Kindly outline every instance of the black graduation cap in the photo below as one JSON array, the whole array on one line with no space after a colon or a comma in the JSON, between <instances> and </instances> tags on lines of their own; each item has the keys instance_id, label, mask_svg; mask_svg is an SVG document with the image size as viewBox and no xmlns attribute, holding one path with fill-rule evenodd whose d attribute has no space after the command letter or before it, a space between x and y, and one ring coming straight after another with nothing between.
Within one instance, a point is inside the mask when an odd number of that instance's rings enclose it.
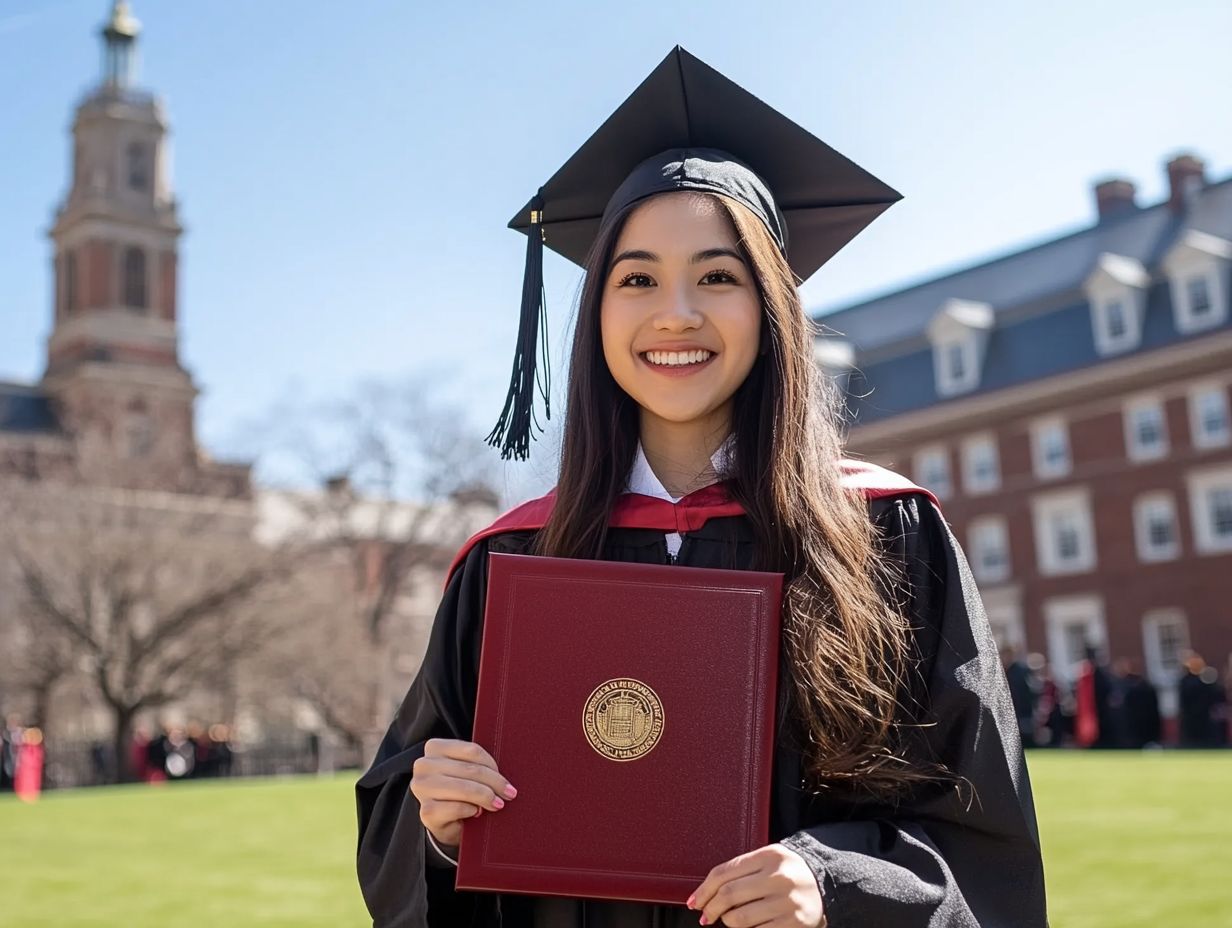
<instances>
[{"instance_id":1,"label":"black graduation cap","mask_svg":"<svg viewBox=\"0 0 1232 928\"><path fill-rule=\"evenodd\" d=\"M801 281L810 276L901 195L831 147L683 49L677 46L508 224L529 235L518 341L509 393L500 419L487 441L502 448L502 457L527 458L534 416L537 355L542 355L543 372L539 387L546 403L549 391L546 336L540 346L537 331L546 314L542 282L542 248L546 246L581 266L607 217L648 196L672 189L694 189L725 193L759 214Z\"/></svg>"}]
</instances>

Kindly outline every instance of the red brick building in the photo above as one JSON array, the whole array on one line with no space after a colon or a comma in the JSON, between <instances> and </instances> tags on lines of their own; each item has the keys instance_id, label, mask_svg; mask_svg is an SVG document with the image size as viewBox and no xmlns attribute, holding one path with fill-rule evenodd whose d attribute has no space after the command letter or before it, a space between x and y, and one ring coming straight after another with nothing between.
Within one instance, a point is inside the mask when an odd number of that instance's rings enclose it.
<instances>
[{"instance_id":1,"label":"red brick building","mask_svg":"<svg viewBox=\"0 0 1232 928\"><path fill-rule=\"evenodd\" d=\"M1110 658L1131 657L1160 688L1165 714L1174 713L1179 660L1190 647L1221 668L1232 653L1232 276L1232 178L1209 183L1200 159L1183 154L1167 163L1171 196L1157 205L1138 206L1132 182L1116 178L1095 187L1098 218L1093 226L1019 252L821 317L817 359L845 388L851 416L849 451L904 473L936 492L981 590L992 629L1001 643L1046 654L1058 678L1069 680L1088 643Z\"/></svg>"}]
</instances>

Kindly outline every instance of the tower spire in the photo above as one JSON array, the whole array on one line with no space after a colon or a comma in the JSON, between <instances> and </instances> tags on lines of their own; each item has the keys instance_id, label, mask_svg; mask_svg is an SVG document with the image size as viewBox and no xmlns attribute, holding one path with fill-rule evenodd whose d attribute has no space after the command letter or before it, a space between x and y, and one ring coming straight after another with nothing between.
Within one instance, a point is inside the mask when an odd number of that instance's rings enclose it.
<instances>
[{"instance_id":1,"label":"tower spire","mask_svg":"<svg viewBox=\"0 0 1232 928\"><path fill-rule=\"evenodd\" d=\"M133 81L135 68L136 40L140 30L140 23L133 17L127 0L114 0L109 20L101 31L104 41L104 64L103 83L106 88L115 91L123 91L129 89Z\"/></svg>"}]
</instances>

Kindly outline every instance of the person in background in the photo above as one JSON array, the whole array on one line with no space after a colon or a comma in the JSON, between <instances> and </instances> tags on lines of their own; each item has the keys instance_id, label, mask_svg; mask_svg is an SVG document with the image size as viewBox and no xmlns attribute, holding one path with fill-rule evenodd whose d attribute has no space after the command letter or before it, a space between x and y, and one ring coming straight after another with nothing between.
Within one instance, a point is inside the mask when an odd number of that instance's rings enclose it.
<instances>
[{"instance_id":1,"label":"person in background","mask_svg":"<svg viewBox=\"0 0 1232 928\"><path fill-rule=\"evenodd\" d=\"M1159 745L1162 740L1162 726L1156 687L1140 673L1137 663L1128 659L1122 659L1121 689L1125 739L1125 746L1138 749Z\"/></svg>"},{"instance_id":2,"label":"person in background","mask_svg":"<svg viewBox=\"0 0 1232 928\"><path fill-rule=\"evenodd\" d=\"M1035 715L1038 698L1039 686L1034 673L1013 647L1006 647L1001 650L1001 659L1004 667L1024 749L1035 746Z\"/></svg>"},{"instance_id":3,"label":"person in background","mask_svg":"<svg viewBox=\"0 0 1232 928\"><path fill-rule=\"evenodd\" d=\"M1216 692L1218 688L1218 675L1214 668L1210 667L1199 654L1191 652L1185 663L1178 687L1180 723L1180 743L1183 748L1208 748L1216 745L1214 714L1219 701Z\"/></svg>"}]
</instances>

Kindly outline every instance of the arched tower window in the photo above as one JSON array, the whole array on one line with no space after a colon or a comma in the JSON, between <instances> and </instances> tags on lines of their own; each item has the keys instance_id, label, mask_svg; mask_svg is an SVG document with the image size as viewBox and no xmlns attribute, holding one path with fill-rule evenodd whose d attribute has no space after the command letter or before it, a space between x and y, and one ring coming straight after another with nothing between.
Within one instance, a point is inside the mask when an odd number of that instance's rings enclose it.
<instances>
[{"instance_id":1,"label":"arched tower window","mask_svg":"<svg viewBox=\"0 0 1232 928\"><path fill-rule=\"evenodd\" d=\"M77 274L76 258L74 252L70 250L64 254L63 271L63 294L63 304L65 313L74 313L78 307Z\"/></svg>"},{"instance_id":2,"label":"arched tower window","mask_svg":"<svg viewBox=\"0 0 1232 928\"><path fill-rule=\"evenodd\" d=\"M134 309L145 309L147 305L147 284L146 257L144 251L137 247L129 247L125 250L124 257L123 291L125 306Z\"/></svg>"},{"instance_id":3,"label":"arched tower window","mask_svg":"<svg viewBox=\"0 0 1232 928\"><path fill-rule=\"evenodd\" d=\"M140 142L133 142L127 148L127 167L128 183L130 188L137 191L144 191L149 189L150 183L150 163L148 146Z\"/></svg>"}]
</instances>

